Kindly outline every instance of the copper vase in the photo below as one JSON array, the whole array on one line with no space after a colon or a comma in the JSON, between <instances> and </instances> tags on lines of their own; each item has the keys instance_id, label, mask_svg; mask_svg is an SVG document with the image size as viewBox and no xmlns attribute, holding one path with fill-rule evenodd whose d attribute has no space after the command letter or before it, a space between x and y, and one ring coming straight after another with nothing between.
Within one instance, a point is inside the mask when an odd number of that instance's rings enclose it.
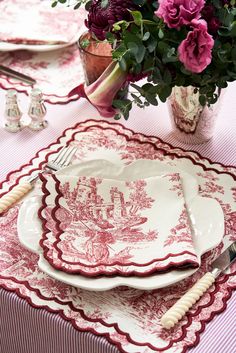
<instances>
[{"instance_id":1,"label":"copper vase","mask_svg":"<svg viewBox=\"0 0 236 353\"><path fill-rule=\"evenodd\" d=\"M86 86L92 83L98 79L112 61L112 55L111 53L112 49L109 43L105 41L104 42L100 42L94 39L89 32L85 32L87 33L82 34L78 42L79 51L83 68Z\"/></svg>"}]
</instances>

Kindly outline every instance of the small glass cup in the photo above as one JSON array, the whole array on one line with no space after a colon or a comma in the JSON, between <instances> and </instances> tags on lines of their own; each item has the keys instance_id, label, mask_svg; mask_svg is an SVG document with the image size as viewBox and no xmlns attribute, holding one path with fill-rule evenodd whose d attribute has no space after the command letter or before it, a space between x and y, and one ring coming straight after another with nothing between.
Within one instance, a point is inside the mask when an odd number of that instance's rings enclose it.
<instances>
[{"instance_id":1,"label":"small glass cup","mask_svg":"<svg viewBox=\"0 0 236 353\"><path fill-rule=\"evenodd\" d=\"M107 42L99 42L94 39L89 32L85 32L87 33L82 34L78 42L79 51L83 68L86 85L88 85L96 81L112 61L112 53L111 55L112 50L111 45Z\"/></svg>"}]
</instances>

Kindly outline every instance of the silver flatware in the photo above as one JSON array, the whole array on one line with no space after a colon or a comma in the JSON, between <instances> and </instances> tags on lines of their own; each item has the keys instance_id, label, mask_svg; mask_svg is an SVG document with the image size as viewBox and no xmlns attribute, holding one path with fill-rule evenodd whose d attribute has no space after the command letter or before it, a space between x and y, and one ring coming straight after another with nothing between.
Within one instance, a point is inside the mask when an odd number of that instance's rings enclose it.
<instances>
[{"instance_id":1,"label":"silver flatware","mask_svg":"<svg viewBox=\"0 0 236 353\"><path fill-rule=\"evenodd\" d=\"M33 189L34 183L37 179L40 173L44 171L54 172L60 169L69 165L77 149L77 148L72 146L68 147L64 146L59 152L56 157L56 158L48 162L44 168L44 169L39 171L25 181L14 187L0 199L0 214L8 209L14 204L18 201L30 191Z\"/></svg>"},{"instance_id":2,"label":"silver flatware","mask_svg":"<svg viewBox=\"0 0 236 353\"><path fill-rule=\"evenodd\" d=\"M14 70L9 68L2 65L0 65L0 73L5 74L7 76L15 78L31 85L32 85L36 84L36 80L27 75L20 73Z\"/></svg>"},{"instance_id":3,"label":"silver flatware","mask_svg":"<svg viewBox=\"0 0 236 353\"><path fill-rule=\"evenodd\" d=\"M163 315L161 319L161 323L164 328L169 329L173 327L188 311L202 296L210 287L215 281L217 277L229 267L236 259L236 240L220 255L217 258L212 264L212 271L207 273L201 278L197 282L190 290L186 293Z\"/></svg>"}]
</instances>

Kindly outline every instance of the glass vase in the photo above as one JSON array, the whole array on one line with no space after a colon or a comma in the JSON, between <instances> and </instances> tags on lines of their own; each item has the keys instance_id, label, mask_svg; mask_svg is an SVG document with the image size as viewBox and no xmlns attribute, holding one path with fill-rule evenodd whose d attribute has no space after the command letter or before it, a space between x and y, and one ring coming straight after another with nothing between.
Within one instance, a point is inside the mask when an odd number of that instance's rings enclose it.
<instances>
[{"instance_id":1,"label":"glass vase","mask_svg":"<svg viewBox=\"0 0 236 353\"><path fill-rule=\"evenodd\" d=\"M78 42L78 44L85 80L86 86L96 81L101 75L109 65L112 61L112 55L111 53L112 49L109 43L105 41L104 42L100 42L94 39L89 32L84 32L86 33L82 34Z\"/></svg>"},{"instance_id":2,"label":"glass vase","mask_svg":"<svg viewBox=\"0 0 236 353\"><path fill-rule=\"evenodd\" d=\"M168 104L173 130L173 136L178 140L186 144L201 144L207 142L213 137L216 120L220 109L222 98L222 93L219 89L218 93L219 97L216 103L209 106L202 106L199 102L199 92L194 93L195 88L191 86L185 87L180 87L174 86L172 92L168 100Z\"/></svg>"}]
</instances>

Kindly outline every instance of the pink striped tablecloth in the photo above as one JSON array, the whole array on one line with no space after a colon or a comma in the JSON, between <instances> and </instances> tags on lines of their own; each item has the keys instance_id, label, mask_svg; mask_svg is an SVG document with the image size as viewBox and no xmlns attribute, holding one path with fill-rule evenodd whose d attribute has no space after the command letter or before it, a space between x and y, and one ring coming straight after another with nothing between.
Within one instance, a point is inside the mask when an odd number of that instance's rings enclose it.
<instances>
[{"instance_id":1,"label":"pink striped tablecloth","mask_svg":"<svg viewBox=\"0 0 236 353\"><path fill-rule=\"evenodd\" d=\"M15 294L1 288L0 293L1 320L0 341L0 353L63 353L110 353L119 352L117 348L107 342L105 338L97 337L93 334L79 332L57 314L49 313L45 310L32 308L29 304ZM231 84L224 97L224 103L217 124L214 138L206 144L197 146L188 146L180 143L174 139L167 111L166 104L161 104L158 108L152 107L145 110L134 108L128 121L121 120L120 123L137 132L157 136L174 146L196 151L215 162L236 166L236 105L235 96L236 84ZM0 179L4 180L8 173L31 159L37 151L55 140L66 128L86 119L100 119L96 111L84 101L73 102L65 106L48 106L47 120L50 122L48 128L40 132L33 132L27 129L13 135L0 128L0 145L1 149L0 158ZM206 329L201 335L201 339L197 347L188 350L193 353L219 353L236 351L235 324L236 292L228 302L228 307L225 312L217 316L207 325ZM27 97L22 94L21 99L22 110L27 111L29 102ZM0 107L3 117L5 91L0 90Z\"/></svg>"}]
</instances>

